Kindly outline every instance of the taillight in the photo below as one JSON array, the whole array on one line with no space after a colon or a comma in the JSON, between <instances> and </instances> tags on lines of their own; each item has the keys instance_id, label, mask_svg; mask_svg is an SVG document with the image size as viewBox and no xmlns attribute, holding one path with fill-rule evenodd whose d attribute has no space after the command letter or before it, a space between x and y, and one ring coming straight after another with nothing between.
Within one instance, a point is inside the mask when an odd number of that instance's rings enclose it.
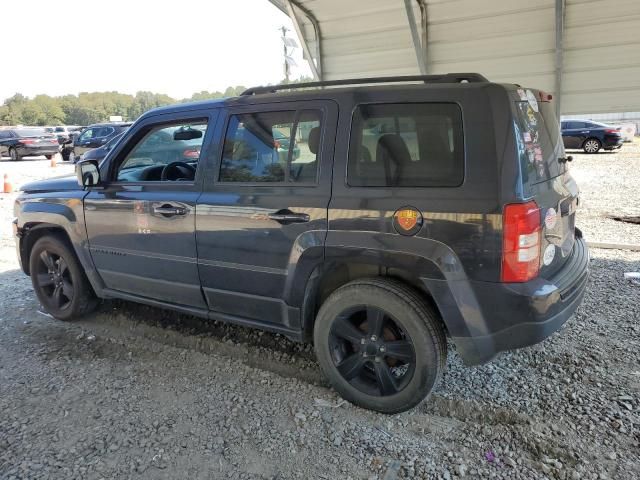
<instances>
[{"instance_id":1,"label":"taillight","mask_svg":"<svg viewBox=\"0 0 640 480\"><path fill-rule=\"evenodd\" d=\"M503 220L503 244L501 282L525 282L537 276L539 271L541 243L541 224L540 209L534 201L525 203L509 204L504 207Z\"/></svg>"},{"instance_id":2,"label":"taillight","mask_svg":"<svg viewBox=\"0 0 640 480\"><path fill-rule=\"evenodd\" d=\"M27 145L25 144L31 144L35 143L35 140L31 139L22 139L21 138L20 143Z\"/></svg>"},{"instance_id":3,"label":"taillight","mask_svg":"<svg viewBox=\"0 0 640 480\"><path fill-rule=\"evenodd\" d=\"M539 101L544 102L549 102L553 99L552 94L542 91L538 91Z\"/></svg>"},{"instance_id":4,"label":"taillight","mask_svg":"<svg viewBox=\"0 0 640 480\"><path fill-rule=\"evenodd\" d=\"M620 134L620 133L619 129L605 129L605 133L608 134Z\"/></svg>"}]
</instances>

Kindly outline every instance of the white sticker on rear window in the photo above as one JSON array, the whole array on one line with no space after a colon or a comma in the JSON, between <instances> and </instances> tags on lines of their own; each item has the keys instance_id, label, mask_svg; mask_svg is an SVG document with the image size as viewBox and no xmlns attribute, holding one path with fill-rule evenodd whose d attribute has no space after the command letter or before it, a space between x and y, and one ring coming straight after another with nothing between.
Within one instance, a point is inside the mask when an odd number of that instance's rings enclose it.
<instances>
[{"instance_id":1,"label":"white sticker on rear window","mask_svg":"<svg viewBox=\"0 0 640 480\"><path fill-rule=\"evenodd\" d=\"M536 114L539 110L539 108L537 100L535 96L531 90L527 90L526 93L526 98L529 104Z\"/></svg>"},{"instance_id":2,"label":"white sticker on rear window","mask_svg":"<svg viewBox=\"0 0 640 480\"><path fill-rule=\"evenodd\" d=\"M523 90L525 89L517 89L517 92L520 98L520 100L525 101L527 101L527 96L525 91Z\"/></svg>"},{"instance_id":3,"label":"white sticker on rear window","mask_svg":"<svg viewBox=\"0 0 640 480\"><path fill-rule=\"evenodd\" d=\"M523 140L526 142L530 142L532 141L531 134L530 132L524 132L523 135Z\"/></svg>"}]
</instances>

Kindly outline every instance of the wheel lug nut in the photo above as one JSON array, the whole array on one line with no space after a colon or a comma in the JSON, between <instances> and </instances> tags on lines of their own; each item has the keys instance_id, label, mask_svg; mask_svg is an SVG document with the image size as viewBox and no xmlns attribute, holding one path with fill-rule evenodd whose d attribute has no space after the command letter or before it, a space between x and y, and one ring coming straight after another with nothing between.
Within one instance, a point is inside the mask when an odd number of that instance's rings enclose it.
<instances>
[{"instance_id":1,"label":"wheel lug nut","mask_svg":"<svg viewBox=\"0 0 640 480\"><path fill-rule=\"evenodd\" d=\"M362 338L360 342L361 344L365 344L366 341L365 338Z\"/></svg>"},{"instance_id":2,"label":"wheel lug nut","mask_svg":"<svg viewBox=\"0 0 640 480\"><path fill-rule=\"evenodd\" d=\"M386 350L384 346L381 346L379 350L381 351L379 352L385 352Z\"/></svg>"},{"instance_id":3,"label":"wheel lug nut","mask_svg":"<svg viewBox=\"0 0 640 480\"><path fill-rule=\"evenodd\" d=\"M371 336L371 341L374 342L377 340L377 337L374 335Z\"/></svg>"}]
</instances>

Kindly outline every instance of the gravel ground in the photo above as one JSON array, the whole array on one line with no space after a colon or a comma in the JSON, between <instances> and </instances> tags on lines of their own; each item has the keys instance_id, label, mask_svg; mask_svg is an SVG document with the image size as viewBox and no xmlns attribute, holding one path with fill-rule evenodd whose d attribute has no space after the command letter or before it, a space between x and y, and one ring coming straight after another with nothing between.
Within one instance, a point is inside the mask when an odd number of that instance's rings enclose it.
<instances>
[{"instance_id":1,"label":"gravel ground","mask_svg":"<svg viewBox=\"0 0 640 480\"><path fill-rule=\"evenodd\" d=\"M638 182L640 178L640 138L633 143L627 143L618 151L589 155L579 151L568 151L575 158L569 167L581 190L581 201L577 217L577 224L583 231L588 241L614 243L640 244L640 224L625 223L611 219L611 217L634 216L640 219L640 204L638 190Z\"/></svg>"},{"instance_id":2,"label":"gravel ground","mask_svg":"<svg viewBox=\"0 0 640 480\"><path fill-rule=\"evenodd\" d=\"M372 479L415 478L640 479L640 287L622 278L625 271L640 271L640 252L592 249L592 274L584 303L564 328L542 344L502 355L489 364L468 369L452 351L443 380L428 401L412 411L393 416L380 415L344 403L324 382L309 346L293 343L280 336L193 318L126 302L105 302L98 312L78 322L62 323L40 314L29 280L17 268L10 225L13 194L0 196L0 478L121 479L229 478L256 479ZM578 224L590 240L637 242L636 225L625 231L619 222L601 220L612 205L628 214L635 214L631 199L640 175L640 147L626 144L621 154L578 155L571 166L583 192ZM8 171L15 182L73 171L69 164L50 169L48 160L0 164L0 175Z\"/></svg>"}]
</instances>

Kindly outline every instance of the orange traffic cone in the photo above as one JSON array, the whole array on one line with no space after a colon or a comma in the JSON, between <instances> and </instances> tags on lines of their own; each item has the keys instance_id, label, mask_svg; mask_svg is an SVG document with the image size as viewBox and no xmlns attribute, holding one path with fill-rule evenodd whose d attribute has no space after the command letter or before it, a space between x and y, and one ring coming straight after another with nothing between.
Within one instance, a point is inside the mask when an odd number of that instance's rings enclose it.
<instances>
[{"instance_id":1,"label":"orange traffic cone","mask_svg":"<svg viewBox=\"0 0 640 480\"><path fill-rule=\"evenodd\" d=\"M4 176L4 182L3 189L3 193L12 193L13 191L12 185L9 180L8 176L9 175L5 173Z\"/></svg>"},{"instance_id":2,"label":"orange traffic cone","mask_svg":"<svg viewBox=\"0 0 640 480\"><path fill-rule=\"evenodd\" d=\"M55 168L57 166L57 162L55 156L55 155L51 157L50 163L50 167Z\"/></svg>"}]
</instances>

